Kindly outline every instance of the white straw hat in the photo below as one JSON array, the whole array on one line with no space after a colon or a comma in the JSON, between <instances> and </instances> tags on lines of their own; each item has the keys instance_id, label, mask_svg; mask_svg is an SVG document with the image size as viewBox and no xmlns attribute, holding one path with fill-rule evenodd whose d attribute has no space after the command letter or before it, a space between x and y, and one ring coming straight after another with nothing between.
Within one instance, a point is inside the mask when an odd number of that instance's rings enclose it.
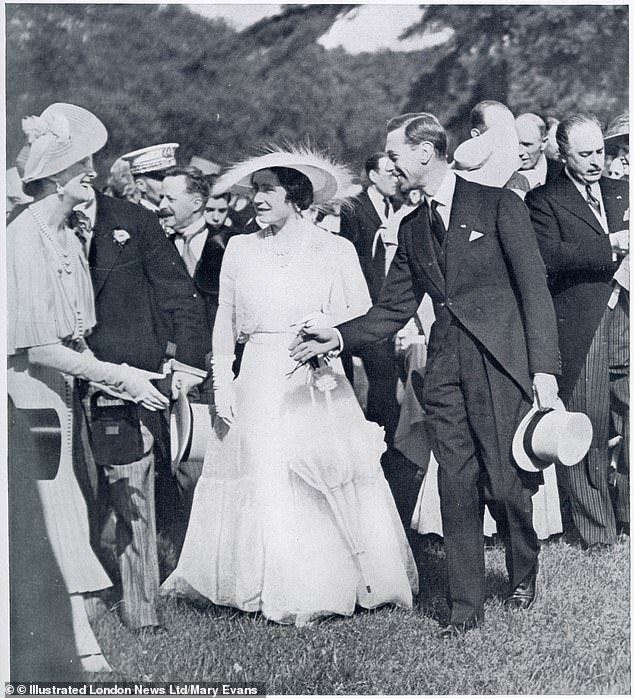
<instances>
[{"instance_id":1,"label":"white straw hat","mask_svg":"<svg viewBox=\"0 0 634 698\"><path fill-rule=\"evenodd\" d=\"M305 146L294 146L284 150L277 148L263 155L254 157L234 165L220 177L213 188L212 195L216 196L231 190L243 193L251 191L251 179L254 172L275 167L284 167L299 171L309 179L313 190L313 204L320 204L335 201L343 201L358 194L362 188L354 183L354 178L350 170L327 156L311 150Z\"/></svg>"},{"instance_id":2,"label":"white straw hat","mask_svg":"<svg viewBox=\"0 0 634 698\"><path fill-rule=\"evenodd\" d=\"M105 145L108 136L106 128L98 118L86 109L71 104L55 103L46 108L40 116L25 117L22 121L22 127L28 139L28 143L22 150L18 157L18 161L22 166L22 181L26 183L60 173L70 166L97 152Z\"/></svg>"},{"instance_id":3,"label":"white straw hat","mask_svg":"<svg viewBox=\"0 0 634 698\"><path fill-rule=\"evenodd\" d=\"M560 407L554 410L540 411L533 407L522 420L515 433L512 444L513 457L520 468L528 472L540 472L553 463L566 466L574 465L582 460L590 448L593 432L590 420L586 414L566 411L560 400Z\"/></svg>"}]
</instances>

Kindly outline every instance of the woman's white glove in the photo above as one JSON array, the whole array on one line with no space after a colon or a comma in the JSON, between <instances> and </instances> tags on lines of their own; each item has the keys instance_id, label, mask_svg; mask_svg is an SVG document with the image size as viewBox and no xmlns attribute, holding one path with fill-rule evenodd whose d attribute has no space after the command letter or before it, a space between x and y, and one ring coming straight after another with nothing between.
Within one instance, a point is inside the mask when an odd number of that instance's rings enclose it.
<instances>
[{"instance_id":1,"label":"woman's white glove","mask_svg":"<svg viewBox=\"0 0 634 698\"><path fill-rule=\"evenodd\" d=\"M164 396L151 384L150 380L163 378L162 374L154 373L131 367L126 364L116 364L98 360L90 350L76 351L59 343L29 348L28 355L30 363L46 366L91 382L113 389L111 394L124 393L123 399L128 397L152 411L161 410L168 406L169 400Z\"/></svg>"},{"instance_id":2,"label":"woman's white glove","mask_svg":"<svg viewBox=\"0 0 634 698\"><path fill-rule=\"evenodd\" d=\"M123 390L127 392L135 403L139 403L149 410L154 411L159 411L166 408L169 404L168 398L163 395L150 381L163 378L162 374L154 373L123 364L119 367L123 371L121 383Z\"/></svg>"},{"instance_id":3,"label":"woman's white glove","mask_svg":"<svg viewBox=\"0 0 634 698\"><path fill-rule=\"evenodd\" d=\"M211 370L213 382L213 387L215 410L217 416L229 425L233 424L237 415L236 391L234 386L233 365L235 358L233 355L213 355L211 361Z\"/></svg>"}]
</instances>

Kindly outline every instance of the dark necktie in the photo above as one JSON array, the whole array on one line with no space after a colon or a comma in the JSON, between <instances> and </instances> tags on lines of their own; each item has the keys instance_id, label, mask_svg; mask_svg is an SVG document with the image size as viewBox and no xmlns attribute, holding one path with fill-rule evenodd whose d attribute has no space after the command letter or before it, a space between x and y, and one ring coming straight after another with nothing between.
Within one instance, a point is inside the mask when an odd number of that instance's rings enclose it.
<instances>
[{"instance_id":1,"label":"dark necktie","mask_svg":"<svg viewBox=\"0 0 634 698\"><path fill-rule=\"evenodd\" d=\"M585 188L586 190L586 199L588 203L600 216L601 214L601 206L600 202L592 193L591 186L587 184Z\"/></svg>"},{"instance_id":2,"label":"dark necktie","mask_svg":"<svg viewBox=\"0 0 634 698\"><path fill-rule=\"evenodd\" d=\"M390 211L390 202L388 198L384 196L384 216L386 221L389 217Z\"/></svg>"},{"instance_id":3,"label":"dark necktie","mask_svg":"<svg viewBox=\"0 0 634 698\"><path fill-rule=\"evenodd\" d=\"M442 247L446 232L443 220L438 210L438 202L432 199L430 209L430 225L432 233L440 246Z\"/></svg>"}]
</instances>

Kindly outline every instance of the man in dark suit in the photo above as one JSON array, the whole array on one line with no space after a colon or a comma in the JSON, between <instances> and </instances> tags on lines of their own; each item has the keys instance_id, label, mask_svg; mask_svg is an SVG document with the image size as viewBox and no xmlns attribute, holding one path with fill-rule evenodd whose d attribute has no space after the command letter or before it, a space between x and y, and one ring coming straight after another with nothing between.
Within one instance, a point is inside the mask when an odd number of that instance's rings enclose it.
<instances>
[{"instance_id":1,"label":"man in dark suit","mask_svg":"<svg viewBox=\"0 0 634 698\"><path fill-rule=\"evenodd\" d=\"M399 214L395 212L392 199L396 193L398 182L393 164L386 152L377 152L366 159L364 170L369 185L353 202L352 207L343 209L340 216L340 235L350 240L355 246L373 304L377 301L397 246ZM378 423L385 428L385 438L388 448L382 459L382 466L396 502L402 520L407 528L415 505L413 481L418 469L393 448L395 434L400 414L400 407L397 397L399 370L395 352L395 338L391 336L379 342L369 345L359 352L368 381L367 404L366 413L368 420Z\"/></svg>"},{"instance_id":2,"label":"man in dark suit","mask_svg":"<svg viewBox=\"0 0 634 698\"><path fill-rule=\"evenodd\" d=\"M164 225L174 231L171 237L188 271L205 303L207 323L200 330L199 344L206 354L211 351L211 334L218 305L219 273L227 242L232 233L231 228L224 226L216 227L207 223L204 216L206 204L210 194L208 178L195 167L167 169L162 183L159 213Z\"/></svg>"},{"instance_id":3,"label":"man in dark suit","mask_svg":"<svg viewBox=\"0 0 634 698\"><path fill-rule=\"evenodd\" d=\"M354 200L352 208L342 210L340 218L340 234L351 241L355 246L373 303L377 301L397 244L396 231L389 228L387 223L395 216L391 198L396 194L397 182L393 164L386 153L381 152L370 156L365 162L365 171L370 185ZM362 354L362 358L368 381L367 418L385 427L387 445L392 445L399 416L399 406L396 396L398 377L398 368L395 356L394 337L389 337L384 340L366 348Z\"/></svg>"},{"instance_id":4,"label":"man in dark suit","mask_svg":"<svg viewBox=\"0 0 634 698\"><path fill-rule=\"evenodd\" d=\"M521 164L518 172L526 178L530 191L542 185L548 180L549 162L545 154L545 149L548 142L547 126L543 119L535 113L523 113L516 117L515 125L519 141L519 155Z\"/></svg>"},{"instance_id":5,"label":"man in dark suit","mask_svg":"<svg viewBox=\"0 0 634 698\"><path fill-rule=\"evenodd\" d=\"M545 270L525 206L512 192L465 181L449 169L446 160L447 134L433 114L406 114L389 121L386 148L401 178L412 188L420 188L426 201L401 222L398 249L377 303L363 316L333 329L320 330L307 327L303 332L314 339L294 342L290 350L296 360L306 361L313 355L345 346L352 350L393 334L412 316L427 292L434 302L436 315L429 342L423 400L439 470L441 509L448 574L449 623L440 636L449 638L478 624L483 618L485 582L481 495L489 502L506 545L506 559L512 589L506 603L521 608L530 607L535 597L539 545L532 523L531 495L538 485L512 463L511 444L516 427L534 401L542 410L556 405L559 364L555 317L546 282Z\"/></svg>"},{"instance_id":6,"label":"man in dark suit","mask_svg":"<svg viewBox=\"0 0 634 698\"><path fill-rule=\"evenodd\" d=\"M117 199L97 194L93 230L89 251L89 260L95 294L97 325L87 341L99 360L123 363L154 372L160 371L164 358L173 357L187 364L203 367L204 355L195 339L204 318L201 302L175 250L163 233L156 215L139 206ZM90 387L84 401L90 422L91 442L96 462L103 467L110 503L117 515L117 553L122 586L121 618L133 629L151 629L159 626L155 605L159 581L155 522L153 441L158 430L155 414L138 406L95 393Z\"/></svg>"},{"instance_id":7,"label":"man in dark suit","mask_svg":"<svg viewBox=\"0 0 634 698\"><path fill-rule=\"evenodd\" d=\"M558 321L562 365L561 396L569 409L587 413L593 424L593 442L587 457L580 464L562 470L561 478L570 498L572 519L586 546L610 544L616 541L617 524L629 524L629 463L627 458L629 429L624 433L629 402L629 293L614 277L619 264L629 249L629 194L627 183L602 177L604 162L604 143L600 125L593 117L578 114L564 120L558 126L557 139L565 168L558 178L533 192L526 199L547 270ZM616 429L624 439L616 474L616 508L612 504L609 485L609 446L611 412Z\"/></svg>"},{"instance_id":8,"label":"man in dark suit","mask_svg":"<svg viewBox=\"0 0 634 698\"><path fill-rule=\"evenodd\" d=\"M195 341L199 349L205 356L205 368L210 369L213 327L218 306L219 280L221 266L227 242L233 232L231 228L223 226L219 229L208 224L204 216L206 204L210 196L209 179L196 167L167 169L162 183L159 213L164 228L174 231L170 237L205 306L205 322L199 326ZM181 461L178 465L176 476L182 496L186 503L186 508L190 508L194 490L202 469L202 461ZM213 405L213 391L210 377L197 386L200 379L183 375L180 383L191 401Z\"/></svg>"}]
</instances>

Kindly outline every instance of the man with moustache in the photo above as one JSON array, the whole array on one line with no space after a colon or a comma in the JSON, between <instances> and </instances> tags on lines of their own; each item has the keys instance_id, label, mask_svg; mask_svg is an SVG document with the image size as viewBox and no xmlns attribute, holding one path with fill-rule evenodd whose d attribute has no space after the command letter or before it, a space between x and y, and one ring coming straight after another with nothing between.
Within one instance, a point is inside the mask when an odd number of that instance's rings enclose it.
<instances>
[{"instance_id":1,"label":"man with moustache","mask_svg":"<svg viewBox=\"0 0 634 698\"><path fill-rule=\"evenodd\" d=\"M556 179L530 193L526 200L546 267L557 316L562 361L561 396L569 410L585 412L590 418L593 428L593 441L587 457L579 464L561 471L560 478L569 496L572 518L584 545L588 547L614 544L619 528L627 530L629 525L629 280L627 259L629 251L629 191L626 183L602 177L604 165L604 140L599 122L591 115L577 114L561 121L557 129L557 140L564 169ZM623 437L615 474L610 472L609 438L614 435ZM613 474L616 498L613 506L609 483Z\"/></svg>"},{"instance_id":2,"label":"man with moustache","mask_svg":"<svg viewBox=\"0 0 634 698\"><path fill-rule=\"evenodd\" d=\"M506 545L506 556L511 588L506 604L525 609L535 600L539 545L533 526L531 495L539 485L511 462L511 442L518 424L534 402L542 410L556 405L559 364L555 318L542 261L525 206L513 192L468 182L449 169L446 159L447 135L434 115L420 113L398 116L388 123L386 149L401 178L424 194L424 203L402 221L398 249L377 303L367 313L332 330L307 326L291 347L292 356L303 363L315 355L345 347L353 351L394 334L413 315L426 293L433 299L437 318L431 330L423 398L434 450L439 464L439 485L448 577L449 623L439 636L449 639L479 624L484 618L485 576L480 494L488 501Z\"/></svg>"},{"instance_id":3,"label":"man with moustache","mask_svg":"<svg viewBox=\"0 0 634 698\"><path fill-rule=\"evenodd\" d=\"M210 194L208 177L198 168L190 166L185 168L174 167L165 171L161 187L161 195L159 205L159 217L164 228L171 231L170 238L181 258L182 262L204 303L206 321L200 324L194 342L199 352L205 355L205 368L210 369L213 327L218 306L219 276L225 248L232 231L227 227L216 229L207 223L204 216L206 204ZM202 469L202 463L198 461L181 461L178 466L176 476L181 494L184 498L188 509L191 505L194 490ZM183 374L180 386L189 396L190 401L213 405L213 393L210 376L201 383L199 378Z\"/></svg>"}]
</instances>

